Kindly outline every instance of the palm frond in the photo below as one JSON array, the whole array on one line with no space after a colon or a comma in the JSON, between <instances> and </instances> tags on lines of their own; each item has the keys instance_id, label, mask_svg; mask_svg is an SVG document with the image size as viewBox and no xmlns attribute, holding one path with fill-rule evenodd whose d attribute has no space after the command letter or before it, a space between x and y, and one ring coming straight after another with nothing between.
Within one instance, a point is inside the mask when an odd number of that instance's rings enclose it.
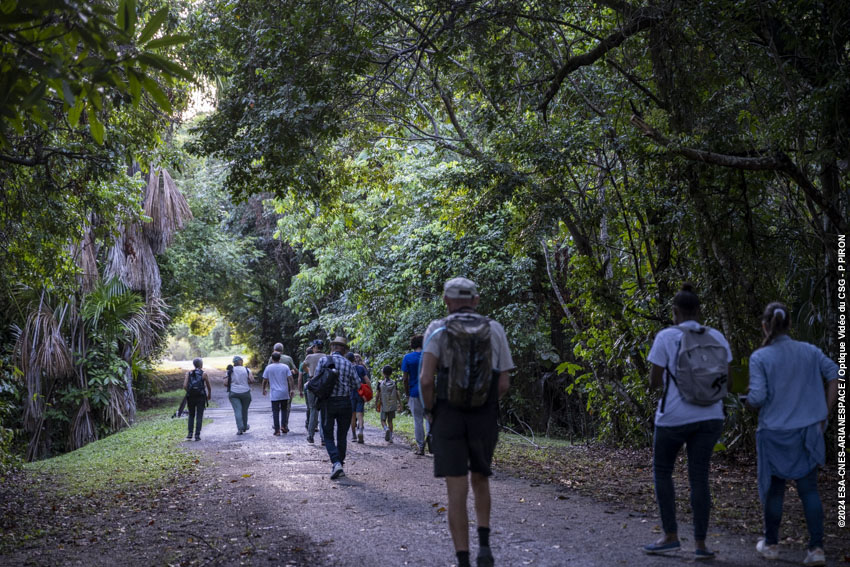
<instances>
[{"instance_id":1,"label":"palm frond","mask_svg":"<svg viewBox=\"0 0 850 567\"><path fill-rule=\"evenodd\" d=\"M84 297L80 311L81 318L91 327L102 327L108 330L114 336L125 322L140 313L144 313L145 303L139 295L131 290L115 276L113 278L99 282L93 290Z\"/></svg>"},{"instance_id":2,"label":"palm frond","mask_svg":"<svg viewBox=\"0 0 850 567\"><path fill-rule=\"evenodd\" d=\"M69 434L69 450L75 450L93 441L97 440L96 428L91 413L91 408L88 399L84 399L72 422Z\"/></svg>"},{"instance_id":3,"label":"palm frond","mask_svg":"<svg viewBox=\"0 0 850 567\"><path fill-rule=\"evenodd\" d=\"M148 238L152 249L155 254L162 254L170 244L176 231L182 229L186 221L193 218L187 201L166 169L152 170L146 192L144 203L145 214L152 219L143 226L144 235Z\"/></svg>"},{"instance_id":4,"label":"palm frond","mask_svg":"<svg viewBox=\"0 0 850 567\"><path fill-rule=\"evenodd\" d=\"M143 310L136 313L125 322L125 329L135 338L135 353L142 357L146 357L153 353L168 324L170 319L165 311L167 305L163 299L157 296L153 296L148 298Z\"/></svg>"},{"instance_id":5,"label":"palm frond","mask_svg":"<svg viewBox=\"0 0 850 567\"><path fill-rule=\"evenodd\" d=\"M70 251L72 259L80 270L77 280L83 293L87 293L93 289L99 279L99 275L96 258L95 243L92 237L91 230L87 230L80 242L70 244Z\"/></svg>"},{"instance_id":6,"label":"palm frond","mask_svg":"<svg viewBox=\"0 0 850 567\"><path fill-rule=\"evenodd\" d=\"M124 226L108 254L107 263L104 276L108 279L116 277L132 290L145 291L149 294L158 295L161 287L161 279L158 265L151 247L138 224Z\"/></svg>"}]
</instances>

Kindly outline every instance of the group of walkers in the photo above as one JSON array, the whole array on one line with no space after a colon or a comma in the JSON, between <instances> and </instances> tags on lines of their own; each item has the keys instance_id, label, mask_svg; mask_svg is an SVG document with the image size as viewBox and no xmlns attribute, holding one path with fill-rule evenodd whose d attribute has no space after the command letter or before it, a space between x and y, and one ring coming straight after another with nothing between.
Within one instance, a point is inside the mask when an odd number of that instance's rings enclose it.
<instances>
[{"instance_id":1,"label":"group of walkers","mask_svg":"<svg viewBox=\"0 0 850 567\"><path fill-rule=\"evenodd\" d=\"M838 366L815 346L789 338L790 312L785 305L774 301L766 307L761 320L764 339L761 347L749 357L749 390L742 399L747 407L758 412L757 445L757 483L764 514L764 535L756 545L757 553L767 559L778 559L778 538L786 481L795 480L809 532L808 550L803 565L826 565L823 544L823 510L817 487L817 468L825 463L824 429L837 399ZM701 397L692 391L685 377L689 372L683 368L683 355L703 359L701 363L719 356L725 369L716 380L719 393L726 393L720 383L730 379L732 355L728 342L719 331L699 324L700 302L691 285L685 284L674 298L672 310L674 325L659 332L649 352L651 386L663 389L655 416L653 463L655 492L664 534L659 540L643 547L647 554L665 554L680 551L672 474L678 453L686 445L695 546L694 560L711 560L716 555L705 546L711 502L709 482L710 459L723 430L724 414L722 397Z\"/></svg>"},{"instance_id":2,"label":"group of walkers","mask_svg":"<svg viewBox=\"0 0 850 567\"><path fill-rule=\"evenodd\" d=\"M472 487L478 539L477 566L494 565L490 544L490 478L493 455L498 437L499 399L507 393L514 364L503 326L476 312L481 297L474 282L460 277L445 282L442 299L449 313L410 340L411 351L402 360L403 387L414 422L415 452L423 456L426 450L434 454L434 476L446 480L449 527L459 567L471 566L467 496ZM823 511L817 488L817 468L825 463L824 431L828 415L836 403L838 367L815 346L789 338L790 311L780 303L769 303L762 317L763 345L750 356L747 407L757 411L758 488L764 511L764 537L756 544L757 553L768 559L778 558L778 537L786 480L795 480L803 505L810 538L804 565L824 565ZM728 342L718 330L700 325L700 302L691 285L685 284L673 299L673 325L658 333L650 350L650 386L662 389L656 412L653 448L653 479L664 536L643 548L647 554L667 554L680 551L672 473L680 450L686 447L695 545L694 560L711 560L716 554L705 545L711 505L709 478L710 459L724 427L723 401L730 380L732 355ZM306 398L307 442L312 444L317 430L331 462L330 479L344 477L349 429L354 442L363 443L365 398L370 396L370 371L339 335L330 342L330 354L325 354L323 340L314 340L297 370L279 343L263 373L263 394L271 393L275 436L287 433L291 396L296 390ZM236 356L228 371L227 385L239 435L247 431L252 375ZM392 366L383 366L376 390L376 408L380 413L386 441L392 442L393 420L403 404ZM210 385L199 358L184 382L189 402L189 438L199 439L204 405L210 394ZM332 376L325 393L320 388Z\"/></svg>"}]
</instances>

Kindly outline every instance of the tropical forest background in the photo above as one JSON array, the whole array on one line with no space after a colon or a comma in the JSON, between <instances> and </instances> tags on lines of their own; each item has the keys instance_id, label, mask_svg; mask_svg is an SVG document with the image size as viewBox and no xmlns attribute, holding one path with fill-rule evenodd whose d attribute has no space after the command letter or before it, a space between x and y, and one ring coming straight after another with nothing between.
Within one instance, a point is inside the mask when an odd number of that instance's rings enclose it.
<instances>
[{"instance_id":1,"label":"tropical forest background","mask_svg":"<svg viewBox=\"0 0 850 567\"><path fill-rule=\"evenodd\" d=\"M442 313L441 283L460 274L479 283L483 312L504 323L517 365L512 390L502 405L502 421L516 431L634 446L648 444L656 394L649 391L646 356L654 334L671 322L671 299L683 281L694 282L703 304L703 321L723 331L732 346L735 390L745 389L748 356L760 343L759 317L766 302L780 299L793 308L794 334L837 356L837 235L847 233L850 162L850 3L841 1L599 0L592 2L338 0L117 0L0 1L0 376L0 451L3 467L72 450L133 423L137 405L162 387L153 364L165 355L187 358L240 348L262 361L276 341L298 361L311 340L345 334L373 367L399 364L411 337ZM753 453L754 421L730 395L721 449Z\"/></svg>"}]
</instances>

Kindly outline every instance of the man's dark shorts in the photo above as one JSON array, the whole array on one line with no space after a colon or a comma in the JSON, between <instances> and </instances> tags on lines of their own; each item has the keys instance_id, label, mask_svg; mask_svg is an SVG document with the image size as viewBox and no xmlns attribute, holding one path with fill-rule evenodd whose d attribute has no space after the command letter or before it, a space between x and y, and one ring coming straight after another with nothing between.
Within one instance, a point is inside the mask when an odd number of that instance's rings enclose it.
<instances>
[{"instance_id":1,"label":"man's dark shorts","mask_svg":"<svg viewBox=\"0 0 850 567\"><path fill-rule=\"evenodd\" d=\"M470 470L488 477L492 474L491 468L492 458L498 438L498 405L490 404L474 411L462 411L449 406L447 402L441 400L436 403L431 431L433 441L435 477L456 476L466 476Z\"/></svg>"}]
</instances>

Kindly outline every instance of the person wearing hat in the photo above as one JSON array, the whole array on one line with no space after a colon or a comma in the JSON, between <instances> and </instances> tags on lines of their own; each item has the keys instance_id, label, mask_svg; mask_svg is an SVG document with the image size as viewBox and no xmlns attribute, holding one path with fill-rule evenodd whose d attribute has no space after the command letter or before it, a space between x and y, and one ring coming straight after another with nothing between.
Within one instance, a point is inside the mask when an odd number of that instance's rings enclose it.
<instances>
[{"instance_id":1,"label":"person wearing hat","mask_svg":"<svg viewBox=\"0 0 850 567\"><path fill-rule=\"evenodd\" d=\"M460 277L448 280L444 286L443 300L449 312L449 318L433 321L426 331L419 380L420 391L426 415L430 419L434 457L434 475L446 479L449 527L457 556L457 567L470 567L467 499L470 483L473 491L479 543L477 566L484 567L495 565L489 543L490 527L490 496L489 479L493 454L498 436L499 400L509 389L509 372L515 368L504 329L498 322L479 316L476 311L480 298L475 282ZM491 384L482 406L462 409L449 404L442 382L438 384L436 370L446 368L452 340L446 330L447 320L460 320L462 314L469 314L465 319L477 319L488 324L491 355ZM447 380L445 371L440 373L441 380Z\"/></svg>"},{"instance_id":2,"label":"person wearing hat","mask_svg":"<svg viewBox=\"0 0 850 567\"><path fill-rule=\"evenodd\" d=\"M332 465L331 478L335 479L345 475L343 468L346 454L347 442L347 433L351 423L352 409L350 398L352 390L357 390L361 383L353 364L345 356L348 350L348 344L344 337L338 336L330 343L332 354L322 358L312 376L318 376L325 367L332 363L337 370L339 378L333 389L329 398L321 403L322 426L324 441ZM334 437L334 425L336 425L336 437Z\"/></svg>"},{"instance_id":3,"label":"person wearing hat","mask_svg":"<svg viewBox=\"0 0 850 567\"><path fill-rule=\"evenodd\" d=\"M248 422L248 411L251 401L251 389L250 384L254 381L249 370L243 364L243 359L239 356L233 356L233 368L231 372L230 392L228 393L229 400L233 408L237 429L237 435L241 435L246 431L250 429Z\"/></svg>"}]
</instances>

